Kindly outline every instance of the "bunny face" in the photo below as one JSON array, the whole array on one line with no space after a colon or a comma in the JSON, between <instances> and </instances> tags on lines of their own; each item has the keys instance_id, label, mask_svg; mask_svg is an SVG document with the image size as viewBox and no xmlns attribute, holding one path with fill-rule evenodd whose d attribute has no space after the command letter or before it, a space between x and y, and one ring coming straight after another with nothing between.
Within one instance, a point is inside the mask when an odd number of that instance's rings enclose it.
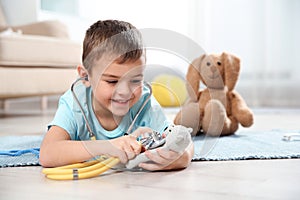
<instances>
[{"instance_id":1,"label":"bunny face","mask_svg":"<svg viewBox=\"0 0 300 200\"><path fill-rule=\"evenodd\" d=\"M200 65L200 69L199 69L201 77L201 79L206 86L210 88L217 89L225 88L224 87L224 80L225 76L224 69L224 64L221 56L215 55L204 55L202 59Z\"/></svg>"},{"instance_id":2,"label":"bunny face","mask_svg":"<svg viewBox=\"0 0 300 200\"><path fill-rule=\"evenodd\" d=\"M237 81L239 75L240 67L240 60L235 56L224 52L224 53L217 55L213 54L207 55L205 54L195 59L189 67L188 72L186 76L187 80L187 88L189 95L193 101L197 101L197 95L199 90L200 82L201 80L208 88L215 89L222 89L226 86L229 91L233 90Z\"/></svg>"}]
</instances>

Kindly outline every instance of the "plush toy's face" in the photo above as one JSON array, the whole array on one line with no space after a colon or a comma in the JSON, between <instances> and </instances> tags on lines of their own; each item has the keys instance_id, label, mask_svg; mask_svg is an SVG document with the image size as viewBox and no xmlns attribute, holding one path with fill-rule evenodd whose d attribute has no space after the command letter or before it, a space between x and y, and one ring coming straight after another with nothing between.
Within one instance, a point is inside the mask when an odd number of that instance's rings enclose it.
<instances>
[{"instance_id":1,"label":"plush toy's face","mask_svg":"<svg viewBox=\"0 0 300 200\"><path fill-rule=\"evenodd\" d=\"M166 138L166 142L165 146L166 146L171 150L178 152L183 152L188 145L190 144L191 140L191 133L193 129L192 128L188 128L184 126L180 125L170 125L164 132L167 136Z\"/></svg>"},{"instance_id":2,"label":"plush toy's face","mask_svg":"<svg viewBox=\"0 0 300 200\"><path fill-rule=\"evenodd\" d=\"M219 55L212 54L208 55L204 54L194 60L189 66L188 71L186 76L187 82L187 90L190 97L192 101L198 101L198 95L201 81L210 89L224 89L226 85L228 91L233 90L237 81L240 69L240 62L239 58L231 54L230 54L224 52Z\"/></svg>"},{"instance_id":3,"label":"plush toy's face","mask_svg":"<svg viewBox=\"0 0 300 200\"><path fill-rule=\"evenodd\" d=\"M203 82L207 87L217 89L224 88L224 73L224 65L221 56L213 55L206 55L202 60L200 66L201 77Z\"/></svg>"}]
</instances>

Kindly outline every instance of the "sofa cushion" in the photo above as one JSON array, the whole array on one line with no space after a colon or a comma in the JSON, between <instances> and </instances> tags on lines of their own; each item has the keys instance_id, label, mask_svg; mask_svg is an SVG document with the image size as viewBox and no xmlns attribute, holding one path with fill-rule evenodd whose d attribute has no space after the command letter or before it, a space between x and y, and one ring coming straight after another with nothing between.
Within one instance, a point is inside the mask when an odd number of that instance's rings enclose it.
<instances>
[{"instance_id":1,"label":"sofa cushion","mask_svg":"<svg viewBox=\"0 0 300 200\"><path fill-rule=\"evenodd\" d=\"M37 35L53 37L60 38L65 38L65 39L69 38L69 35L67 26L61 22L57 20L46 20L48 21L44 21L27 24L25 25L5 27L6 30L6 28L10 28L14 31L16 32L20 32L27 35ZM0 26L0 30L3 29L1 30L5 29L3 27L1 28Z\"/></svg>"},{"instance_id":2,"label":"sofa cushion","mask_svg":"<svg viewBox=\"0 0 300 200\"><path fill-rule=\"evenodd\" d=\"M1 82L0 87L0 99L15 98L33 96L37 96L57 94L61 94L70 88L71 83L76 79L77 73L75 69L64 69L42 68L25 68L11 67L9 68L0 66L0 78Z\"/></svg>"},{"instance_id":3,"label":"sofa cushion","mask_svg":"<svg viewBox=\"0 0 300 200\"><path fill-rule=\"evenodd\" d=\"M49 37L17 34L8 35L2 34L4 35L0 35L0 65L5 66L18 66L37 67L41 66L52 67L62 67L73 68L81 63L81 53L82 49L80 43L66 39L61 39Z\"/></svg>"}]
</instances>

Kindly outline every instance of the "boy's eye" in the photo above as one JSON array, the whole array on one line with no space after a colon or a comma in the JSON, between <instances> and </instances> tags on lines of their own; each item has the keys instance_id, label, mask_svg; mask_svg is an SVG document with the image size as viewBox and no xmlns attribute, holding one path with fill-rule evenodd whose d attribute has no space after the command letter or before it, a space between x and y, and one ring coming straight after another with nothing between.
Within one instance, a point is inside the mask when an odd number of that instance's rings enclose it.
<instances>
[{"instance_id":1,"label":"boy's eye","mask_svg":"<svg viewBox=\"0 0 300 200\"><path fill-rule=\"evenodd\" d=\"M117 84L118 82L118 80L107 80L105 81L109 84Z\"/></svg>"},{"instance_id":2,"label":"boy's eye","mask_svg":"<svg viewBox=\"0 0 300 200\"><path fill-rule=\"evenodd\" d=\"M131 80L131 83L138 84L142 82L144 80L137 79L133 79L135 80Z\"/></svg>"},{"instance_id":3,"label":"boy's eye","mask_svg":"<svg viewBox=\"0 0 300 200\"><path fill-rule=\"evenodd\" d=\"M139 84L144 80L140 79L133 79L129 81L131 82L129 83L134 84ZM109 84L115 85L116 84L120 81L118 80L105 80L105 82L107 82Z\"/></svg>"}]
</instances>

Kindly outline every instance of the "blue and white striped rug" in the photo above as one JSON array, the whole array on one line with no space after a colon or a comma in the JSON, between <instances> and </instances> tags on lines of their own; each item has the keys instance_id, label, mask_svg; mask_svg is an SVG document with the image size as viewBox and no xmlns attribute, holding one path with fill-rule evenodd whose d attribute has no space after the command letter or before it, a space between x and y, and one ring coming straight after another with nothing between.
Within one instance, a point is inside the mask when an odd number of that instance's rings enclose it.
<instances>
[{"instance_id":1,"label":"blue and white striped rug","mask_svg":"<svg viewBox=\"0 0 300 200\"><path fill-rule=\"evenodd\" d=\"M43 137L41 136L31 135L33 136L8 136L0 137L0 167L7 167L26 166L39 165L39 148Z\"/></svg>"},{"instance_id":2,"label":"blue and white striped rug","mask_svg":"<svg viewBox=\"0 0 300 200\"><path fill-rule=\"evenodd\" d=\"M284 141L283 136L288 133L294 132L295 133L300 133L300 131L271 130L269 131L238 131L235 135L216 138L212 137L198 136L193 138L195 149L195 153L193 157L193 161L216 161L235 160L258 159L272 159L295 158L300 158L300 140L288 141ZM38 152L42 140L42 136L6 136L4 137L0 137L0 167L28 166L33 165L39 165ZM7 152L13 152L8 156ZM21 154L19 157L17 153Z\"/></svg>"}]
</instances>

